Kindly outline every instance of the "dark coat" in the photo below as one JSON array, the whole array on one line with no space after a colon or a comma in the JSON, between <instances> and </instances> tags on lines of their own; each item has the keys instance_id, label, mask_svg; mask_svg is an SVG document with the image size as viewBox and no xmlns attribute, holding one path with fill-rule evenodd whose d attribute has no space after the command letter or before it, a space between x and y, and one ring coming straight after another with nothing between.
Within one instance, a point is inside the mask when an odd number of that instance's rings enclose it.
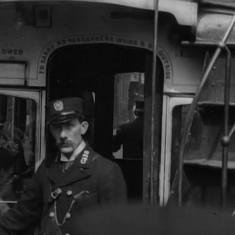
<instances>
[{"instance_id":1,"label":"dark coat","mask_svg":"<svg viewBox=\"0 0 235 235\"><path fill-rule=\"evenodd\" d=\"M118 151L121 147L122 144L123 148L123 158L131 158L138 159L136 158L142 159L143 157L143 116L139 116L133 121L129 123L120 126L116 134L113 138L113 152L114 152Z\"/></svg>"},{"instance_id":2,"label":"dark coat","mask_svg":"<svg viewBox=\"0 0 235 235\"><path fill-rule=\"evenodd\" d=\"M23 231L34 224L40 224L41 235L52 235L59 234L56 230L55 224L60 224L61 234L73 234L75 224L84 212L95 207L101 207L106 205L119 203L126 201L126 187L122 173L118 165L106 159L99 155L88 146L79 155L71 167L65 172L62 171L61 163L56 162L49 166L43 162L35 174L31 183L27 185L26 189L17 205L7 213L3 215L0 221L0 235L24 234ZM66 220L66 213L68 218Z\"/></svg>"}]
</instances>

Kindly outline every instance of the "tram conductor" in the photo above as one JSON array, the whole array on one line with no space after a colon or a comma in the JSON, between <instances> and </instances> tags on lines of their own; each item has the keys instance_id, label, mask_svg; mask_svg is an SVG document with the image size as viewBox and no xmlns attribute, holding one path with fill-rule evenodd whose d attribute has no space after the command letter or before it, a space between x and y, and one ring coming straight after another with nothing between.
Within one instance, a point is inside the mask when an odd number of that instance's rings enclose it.
<instances>
[{"instance_id":1,"label":"tram conductor","mask_svg":"<svg viewBox=\"0 0 235 235\"><path fill-rule=\"evenodd\" d=\"M47 106L47 125L55 141L58 151L57 153L53 153L53 161L47 161L48 156L41 164L33 177L31 182L26 186L21 198L17 204L11 209L0 217L0 235L6 235L25 234L24 231L29 227L37 224L40 228L39 234L48 235L71 234L82 234L77 227L75 227L85 212L101 207L124 202L126 201L126 185L120 169L118 165L95 152L83 138L88 128L88 124L83 113L83 100L79 98L65 98L49 102Z\"/></svg>"}]
</instances>

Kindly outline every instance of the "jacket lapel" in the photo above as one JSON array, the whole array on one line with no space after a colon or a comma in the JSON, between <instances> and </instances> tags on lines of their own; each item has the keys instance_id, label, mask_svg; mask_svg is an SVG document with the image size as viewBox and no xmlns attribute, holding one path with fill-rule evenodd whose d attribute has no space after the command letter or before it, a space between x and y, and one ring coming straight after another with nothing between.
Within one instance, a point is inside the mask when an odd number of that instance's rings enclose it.
<instances>
[{"instance_id":1,"label":"jacket lapel","mask_svg":"<svg viewBox=\"0 0 235 235\"><path fill-rule=\"evenodd\" d=\"M59 162L54 163L51 168L49 172L49 179L53 184L53 188L62 187L88 177L91 175L90 169L92 160L94 153L91 148L87 145L86 146L82 152L77 156L74 162L70 168L64 172L62 171L60 167Z\"/></svg>"},{"instance_id":2,"label":"jacket lapel","mask_svg":"<svg viewBox=\"0 0 235 235\"><path fill-rule=\"evenodd\" d=\"M64 174L61 169L59 163L60 162L56 162L54 163L53 163L49 169L48 174L49 181L53 184L51 185L59 185L64 179Z\"/></svg>"}]
</instances>

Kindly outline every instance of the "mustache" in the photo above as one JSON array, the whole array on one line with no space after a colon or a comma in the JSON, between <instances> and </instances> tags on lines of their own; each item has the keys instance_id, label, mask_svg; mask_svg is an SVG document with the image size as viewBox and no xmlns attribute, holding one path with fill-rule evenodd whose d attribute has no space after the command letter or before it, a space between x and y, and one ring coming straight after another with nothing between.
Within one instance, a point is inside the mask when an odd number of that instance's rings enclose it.
<instances>
[{"instance_id":1,"label":"mustache","mask_svg":"<svg viewBox=\"0 0 235 235\"><path fill-rule=\"evenodd\" d=\"M69 141L59 141L57 144L58 147L62 147L62 146L70 144L69 143Z\"/></svg>"}]
</instances>

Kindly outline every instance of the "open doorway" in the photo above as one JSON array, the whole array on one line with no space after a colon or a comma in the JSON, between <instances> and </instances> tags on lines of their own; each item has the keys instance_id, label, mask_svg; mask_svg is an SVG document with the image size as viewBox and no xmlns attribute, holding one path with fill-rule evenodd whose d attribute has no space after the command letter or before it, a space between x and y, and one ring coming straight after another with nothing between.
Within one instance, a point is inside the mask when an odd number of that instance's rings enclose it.
<instances>
[{"instance_id":1,"label":"open doorway","mask_svg":"<svg viewBox=\"0 0 235 235\"><path fill-rule=\"evenodd\" d=\"M116 159L112 147L112 138L114 133L115 115L114 113L117 108L117 104L115 100L115 95L117 91L116 81L119 74L140 74L143 78L146 71L146 57L150 52L143 49L106 44L90 44L88 45L81 45L67 46L56 50L50 57L48 67L47 94L47 100L49 101L53 99L71 96L82 97L84 100L84 107L90 126L86 139L93 148L99 153L105 157L117 162L121 167L128 187L138 185L138 192L135 192L134 195L129 194L130 197L141 199L142 195L143 167L143 158L136 164L130 161L123 161L123 159ZM133 173L138 175L133 181L133 177L128 176ZM142 87L142 95L144 95L144 87ZM133 171L134 167L137 170Z\"/></svg>"}]
</instances>

